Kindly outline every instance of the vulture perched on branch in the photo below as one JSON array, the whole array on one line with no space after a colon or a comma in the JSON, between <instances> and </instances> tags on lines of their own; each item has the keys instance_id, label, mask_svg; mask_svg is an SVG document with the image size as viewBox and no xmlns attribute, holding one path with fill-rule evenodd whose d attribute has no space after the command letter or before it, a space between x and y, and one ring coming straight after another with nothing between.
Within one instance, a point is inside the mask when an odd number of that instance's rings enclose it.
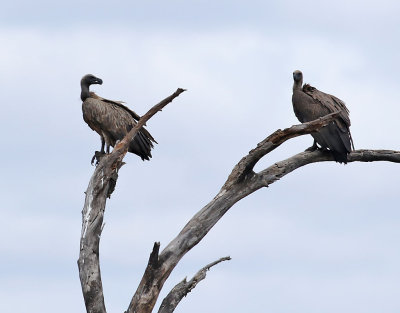
<instances>
[{"instance_id":1,"label":"vulture perched on branch","mask_svg":"<svg viewBox=\"0 0 400 313\"><path fill-rule=\"evenodd\" d=\"M346 164L348 155L354 147L349 127L350 125L349 111L343 101L332 95L320 91L308 84L303 85L303 76L301 71L297 70L293 72L294 83L293 88L292 102L294 111L296 116L301 123L312 121L331 113L340 111L339 115L329 124L318 131L311 134L314 139L314 143L308 150L314 150L318 148L317 143L323 149L329 149L337 162Z\"/></svg>"},{"instance_id":2,"label":"vulture perched on branch","mask_svg":"<svg viewBox=\"0 0 400 313\"><path fill-rule=\"evenodd\" d=\"M125 136L137 123L141 117L123 104L123 102L105 99L88 90L91 84L102 84L102 80L90 74L86 74L81 80L81 94L83 117L84 121L88 124L90 128L98 133L101 138L101 149L100 154L104 154L106 147L106 152L110 153L110 146L114 147L117 141L122 140ZM148 160L152 157L151 150L153 147L153 143L157 143L148 131L143 126L130 144L128 151L141 157L142 160ZM98 156L96 151L91 163Z\"/></svg>"}]
</instances>

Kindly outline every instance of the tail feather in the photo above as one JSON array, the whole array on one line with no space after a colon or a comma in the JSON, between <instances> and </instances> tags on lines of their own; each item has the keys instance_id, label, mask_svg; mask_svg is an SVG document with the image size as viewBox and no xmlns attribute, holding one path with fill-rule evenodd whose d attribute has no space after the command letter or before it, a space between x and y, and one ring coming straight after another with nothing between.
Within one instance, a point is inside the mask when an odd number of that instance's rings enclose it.
<instances>
[{"instance_id":1,"label":"tail feather","mask_svg":"<svg viewBox=\"0 0 400 313\"><path fill-rule=\"evenodd\" d=\"M151 139L146 136L145 135L142 131L144 129L141 129L135 137L130 144L129 151L130 152L136 154L142 158L142 160L148 160L152 157L151 152L152 147L153 149L153 144Z\"/></svg>"},{"instance_id":2,"label":"tail feather","mask_svg":"<svg viewBox=\"0 0 400 313\"><path fill-rule=\"evenodd\" d=\"M336 162L347 164L348 159L347 158L348 154L346 151L345 153L337 151L331 150L332 153Z\"/></svg>"},{"instance_id":3,"label":"tail feather","mask_svg":"<svg viewBox=\"0 0 400 313\"><path fill-rule=\"evenodd\" d=\"M332 123L321 129L315 134L312 135L323 148L328 148L332 153L336 162L342 163L346 164L348 160L347 157L349 152L351 152L351 143L350 138L348 133L343 132L333 123Z\"/></svg>"}]
</instances>

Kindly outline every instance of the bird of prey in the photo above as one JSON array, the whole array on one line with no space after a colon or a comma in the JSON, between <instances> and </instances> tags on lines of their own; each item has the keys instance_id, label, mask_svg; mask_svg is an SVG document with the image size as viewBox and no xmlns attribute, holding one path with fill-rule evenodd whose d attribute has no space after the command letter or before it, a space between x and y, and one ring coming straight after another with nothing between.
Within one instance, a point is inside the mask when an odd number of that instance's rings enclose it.
<instances>
[{"instance_id":1,"label":"bird of prey","mask_svg":"<svg viewBox=\"0 0 400 313\"><path fill-rule=\"evenodd\" d=\"M308 150L314 150L318 148L317 143L323 149L329 149L332 153L336 162L347 164L347 157L354 147L349 127L351 126L349 115L349 111L343 101L334 96L318 90L308 84L303 84L303 75L301 71L297 70L293 72L293 80L294 78L292 101L294 111L296 116L301 123L312 121L324 116L333 112L340 111L339 115L331 122L326 126L322 128L318 131L311 134L314 139L314 143Z\"/></svg>"},{"instance_id":2,"label":"bird of prey","mask_svg":"<svg viewBox=\"0 0 400 313\"><path fill-rule=\"evenodd\" d=\"M123 102L105 99L92 92L88 91L91 84L103 84L102 79L98 78L91 74L87 74L81 80L81 94L83 117L84 121L88 124L90 128L98 133L101 138L101 149L100 154L110 153L110 146L114 147L117 142L123 139L126 134L135 126L141 117L123 104ZM130 143L128 151L137 155L143 160L148 160L152 157L151 150L153 147L153 143L157 143L148 131L143 126L134 138ZM92 162L97 155L96 153L92 160Z\"/></svg>"}]
</instances>

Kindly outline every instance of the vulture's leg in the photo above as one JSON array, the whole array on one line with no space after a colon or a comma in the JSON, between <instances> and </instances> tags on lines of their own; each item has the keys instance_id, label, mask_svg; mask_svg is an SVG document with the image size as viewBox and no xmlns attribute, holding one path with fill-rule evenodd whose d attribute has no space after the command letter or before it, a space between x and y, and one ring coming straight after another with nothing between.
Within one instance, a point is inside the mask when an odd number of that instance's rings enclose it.
<instances>
[{"instance_id":1,"label":"vulture's leg","mask_svg":"<svg viewBox=\"0 0 400 313\"><path fill-rule=\"evenodd\" d=\"M101 145L102 143L101 148L100 152L102 153L105 153L104 146L105 148L105 140L103 136L101 136Z\"/></svg>"},{"instance_id":2,"label":"vulture's leg","mask_svg":"<svg viewBox=\"0 0 400 313\"><path fill-rule=\"evenodd\" d=\"M305 150L305 151L309 151L311 152L317 150L318 148L316 140L314 139L313 145Z\"/></svg>"},{"instance_id":3,"label":"vulture's leg","mask_svg":"<svg viewBox=\"0 0 400 313\"><path fill-rule=\"evenodd\" d=\"M93 166L94 160L96 160L95 165L97 166L99 163L101 159L105 154L104 152L99 151L95 151L95 153L93 157L92 158L91 163Z\"/></svg>"},{"instance_id":4,"label":"vulture's leg","mask_svg":"<svg viewBox=\"0 0 400 313\"><path fill-rule=\"evenodd\" d=\"M110 146L111 144L110 139L105 132L104 134L103 132L103 137L105 141L105 142L106 153L109 154L110 152ZM103 151L104 153L104 150Z\"/></svg>"},{"instance_id":5,"label":"vulture's leg","mask_svg":"<svg viewBox=\"0 0 400 313\"><path fill-rule=\"evenodd\" d=\"M95 153L91 160L91 164L93 165L95 159L96 161L95 165L98 165L102 156L105 154L105 149L104 151L105 144L105 140L103 136L101 136L101 150L99 151L95 151Z\"/></svg>"}]
</instances>

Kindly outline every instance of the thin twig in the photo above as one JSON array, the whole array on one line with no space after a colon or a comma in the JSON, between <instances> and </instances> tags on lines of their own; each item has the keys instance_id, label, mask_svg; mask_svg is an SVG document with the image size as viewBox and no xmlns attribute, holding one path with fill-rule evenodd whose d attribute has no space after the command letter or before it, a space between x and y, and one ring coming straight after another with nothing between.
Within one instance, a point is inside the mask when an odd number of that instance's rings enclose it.
<instances>
[{"instance_id":1,"label":"thin twig","mask_svg":"<svg viewBox=\"0 0 400 313\"><path fill-rule=\"evenodd\" d=\"M172 313L182 299L184 297L195 288L198 283L202 280L206 278L206 272L212 267L223 261L232 260L229 256L221 258L207 265L198 271L193 277L190 281L186 281L186 278L176 285L163 300L158 313Z\"/></svg>"}]
</instances>

